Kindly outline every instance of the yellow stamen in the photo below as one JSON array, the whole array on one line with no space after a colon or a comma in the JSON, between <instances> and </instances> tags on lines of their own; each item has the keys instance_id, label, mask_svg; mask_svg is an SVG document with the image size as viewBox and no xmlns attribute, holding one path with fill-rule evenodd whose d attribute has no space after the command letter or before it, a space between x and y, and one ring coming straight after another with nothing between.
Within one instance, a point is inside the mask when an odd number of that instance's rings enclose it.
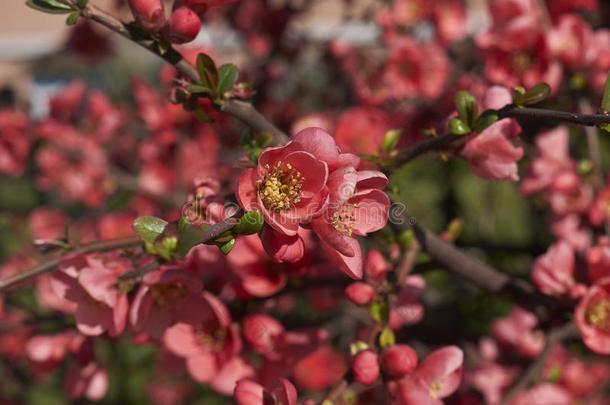
<instances>
[{"instance_id":1,"label":"yellow stamen","mask_svg":"<svg viewBox=\"0 0 610 405\"><path fill-rule=\"evenodd\" d=\"M257 189L260 197L265 207L276 212L285 211L290 210L293 206L301 201L301 195L304 178L299 171L294 168L291 164L279 161L272 168L268 165L263 166L267 172L263 179L257 182Z\"/></svg>"},{"instance_id":2,"label":"yellow stamen","mask_svg":"<svg viewBox=\"0 0 610 405\"><path fill-rule=\"evenodd\" d=\"M353 232L353 225L356 221L356 215L355 211L358 206L357 204L352 204L346 203L339 208L336 212L334 212L331 218L331 223L336 230L342 235L351 237Z\"/></svg>"},{"instance_id":3,"label":"yellow stamen","mask_svg":"<svg viewBox=\"0 0 610 405\"><path fill-rule=\"evenodd\" d=\"M597 328L605 331L610 332L610 299L604 299L591 303L587 309L585 316L587 323Z\"/></svg>"}]
</instances>

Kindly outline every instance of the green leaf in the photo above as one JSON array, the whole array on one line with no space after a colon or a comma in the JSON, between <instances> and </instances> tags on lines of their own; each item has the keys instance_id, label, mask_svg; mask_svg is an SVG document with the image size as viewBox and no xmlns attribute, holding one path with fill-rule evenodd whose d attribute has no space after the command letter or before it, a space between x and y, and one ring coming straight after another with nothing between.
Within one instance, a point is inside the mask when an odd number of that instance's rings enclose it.
<instances>
[{"instance_id":1,"label":"green leaf","mask_svg":"<svg viewBox=\"0 0 610 405\"><path fill-rule=\"evenodd\" d=\"M470 133L471 131L470 127L460 119L458 118L452 118L449 123L449 130L451 134L456 135L465 135Z\"/></svg>"},{"instance_id":2,"label":"green leaf","mask_svg":"<svg viewBox=\"0 0 610 405\"><path fill-rule=\"evenodd\" d=\"M235 245L235 238L232 238L227 242L219 246L223 254L228 255L234 247Z\"/></svg>"},{"instance_id":3,"label":"green leaf","mask_svg":"<svg viewBox=\"0 0 610 405\"><path fill-rule=\"evenodd\" d=\"M218 75L219 76L217 89L217 93L218 97L223 98L225 93L232 89L239 76L239 71L235 65L231 64L224 64L219 68Z\"/></svg>"},{"instance_id":4,"label":"green leaf","mask_svg":"<svg viewBox=\"0 0 610 405\"><path fill-rule=\"evenodd\" d=\"M204 53L200 53L197 57L196 65L199 76L203 85L211 89L216 89L218 81L218 72L215 63L210 56Z\"/></svg>"},{"instance_id":5,"label":"green leaf","mask_svg":"<svg viewBox=\"0 0 610 405\"><path fill-rule=\"evenodd\" d=\"M205 230L208 226L195 226L189 223L185 220L183 221L181 220L178 226L178 244L177 253L180 257L184 257L194 246L198 245L203 238L203 234Z\"/></svg>"},{"instance_id":6,"label":"green leaf","mask_svg":"<svg viewBox=\"0 0 610 405\"><path fill-rule=\"evenodd\" d=\"M403 249L409 249L411 245L414 238L414 233L412 229L408 229L401 232L398 236L398 240Z\"/></svg>"},{"instance_id":7,"label":"green leaf","mask_svg":"<svg viewBox=\"0 0 610 405\"><path fill-rule=\"evenodd\" d=\"M77 0L76 3L78 6L78 7L82 9L86 7L88 3L88 0Z\"/></svg>"},{"instance_id":8,"label":"green leaf","mask_svg":"<svg viewBox=\"0 0 610 405\"><path fill-rule=\"evenodd\" d=\"M154 242L164 231L168 223L168 222L156 217L150 216L144 216L136 219L133 223L133 227L136 233L146 242Z\"/></svg>"},{"instance_id":9,"label":"green leaf","mask_svg":"<svg viewBox=\"0 0 610 405\"><path fill-rule=\"evenodd\" d=\"M387 322L389 318L389 308L387 303L382 301L376 301L371 304L369 311L371 316L375 321L383 323Z\"/></svg>"},{"instance_id":10,"label":"green leaf","mask_svg":"<svg viewBox=\"0 0 610 405\"><path fill-rule=\"evenodd\" d=\"M493 110L485 110L477 119L474 128L475 132L480 132L487 128L498 120L498 114Z\"/></svg>"},{"instance_id":11,"label":"green leaf","mask_svg":"<svg viewBox=\"0 0 610 405\"><path fill-rule=\"evenodd\" d=\"M401 133L399 130L394 129L387 131L384 137L382 143L382 148L385 152L389 152L393 150L397 145L400 139Z\"/></svg>"},{"instance_id":12,"label":"green leaf","mask_svg":"<svg viewBox=\"0 0 610 405\"><path fill-rule=\"evenodd\" d=\"M369 345L366 342L362 341L356 341L350 345L350 352L353 357L355 355L362 351L369 349Z\"/></svg>"},{"instance_id":13,"label":"green leaf","mask_svg":"<svg viewBox=\"0 0 610 405\"><path fill-rule=\"evenodd\" d=\"M202 85L194 84L192 84L187 87L187 91L190 93L195 94L203 94L208 95L212 94L212 90L209 88Z\"/></svg>"},{"instance_id":14,"label":"green leaf","mask_svg":"<svg viewBox=\"0 0 610 405\"><path fill-rule=\"evenodd\" d=\"M66 20L66 25L70 26L75 25L78 21L79 16L80 18L80 11L76 11L70 14L69 14Z\"/></svg>"},{"instance_id":15,"label":"green leaf","mask_svg":"<svg viewBox=\"0 0 610 405\"><path fill-rule=\"evenodd\" d=\"M545 83L540 83L529 89L525 92L523 100L523 105L529 105L538 103L546 99L550 93L551 89L549 85Z\"/></svg>"},{"instance_id":16,"label":"green leaf","mask_svg":"<svg viewBox=\"0 0 610 405\"><path fill-rule=\"evenodd\" d=\"M157 43L157 45L158 51L160 55L165 55L171 48L171 43L168 41L164 39L160 39Z\"/></svg>"},{"instance_id":17,"label":"green leaf","mask_svg":"<svg viewBox=\"0 0 610 405\"><path fill-rule=\"evenodd\" d=\"M513 88L512 93L513 103L517 106L523 106L524 104L524 98L526 91L523 87L520 86L518 87Z\"/></svg>"},{"instance_id":18,"label":"green leaf","mask_svg":"<svg viewBox=\"0 0 610 405\"><path fill-rule=\"evenodd\" d=\"M386 327L382 331L379 336L379 344L381 348L383 348L394 345L396 341L394 333L390 328Z\"/></svg>"},{"instance_id":19,"label":"green leaf","mask_svg":"<svg viewBox=\"0 0 610 405\"><path fill-rule=\"evenodd\" d=\"M260 211L254 210L246 213L242 216L237 224L233 229L234 234L248 235L258 233L261 229L264 223L264 218Z\"/></svg>"},{"instance_id":20,"label":"green leaf","mask_svg":"<svg viewBox=\"0 0 610 405\"><path fill-rule=\"evenodd\" d=\"M32 8L46 13L55 14L65 14L69 13L73 11L72 7L69 6L56 0L27 0L26 5Z\"/></svg>"},{"instance_id":21,"label":"green leaf","mask_svg":"<svg viewBox=\"0 0 610 405\"><path fill-rule=\"evenodd\" d=\"M601 110L604 112L610 112L610 73L609 71L603 95L601 106Z\"/></svg>"},{"instance_id":22,"label":"green leaf","mask_svg":"<svg viewBox=\"0 0 610 405\"><path fill-rule=\"evenodd\" d=\"M476 101L473 95L467 91L462 90L457 92L454 99L455 103L459 116L463 122L469 125L473 125L474 119L478 113L478 106Z\"/></svg>"}]
</instances>

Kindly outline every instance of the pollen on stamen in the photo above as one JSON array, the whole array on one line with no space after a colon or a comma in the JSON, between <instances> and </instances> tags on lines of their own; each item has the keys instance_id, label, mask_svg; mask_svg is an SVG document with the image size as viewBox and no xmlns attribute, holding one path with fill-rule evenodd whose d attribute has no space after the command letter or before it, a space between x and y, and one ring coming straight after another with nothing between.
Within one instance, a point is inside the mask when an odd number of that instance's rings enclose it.
<instances>
[{"instance_id":1,"label":"pollen on stamen","mask_svg":"<svg viewBox=\"0 0 610 405\"><path fill-rule=\"evenodd\" d=\"M334 212L331 218L331 223L334 228L342 235L351 237L353 232L353 225L356 221L356 208L358 208L358 204L352 204L346 203L341 206L336 212Z\"/></svg>"},{"instance_id":2,"label":"pollen on stamen","mask_svg":"<svg viewBox=\"0 0 610 405\"><path fill-rule=\"evenodd\" d=\"M592 303L587 309L586 314L586 319L587 323L599 329L606 331L610 331L610 300L606 299Z\"/></svg>"},{"instance_id":3,"label":"pollen on stamen","mask_svg":"<svg viewBox=\"0 0 610 405\"><path fill-rule=\"evenodd\" d=\"M279 161L273 166L268 165L263 166L267 173L262 179L257 181L257 189L260 197L265 207L276 212L287 211L300 202L304 178L300 172L290 164Z\"/></svg>"}]
</instances>

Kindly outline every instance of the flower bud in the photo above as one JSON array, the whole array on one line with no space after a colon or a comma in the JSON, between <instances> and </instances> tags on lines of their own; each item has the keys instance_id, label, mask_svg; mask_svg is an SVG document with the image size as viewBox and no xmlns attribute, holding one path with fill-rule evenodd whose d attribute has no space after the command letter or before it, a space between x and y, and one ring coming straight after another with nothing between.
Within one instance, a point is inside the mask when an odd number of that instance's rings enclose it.
<instances>
[{"instance_id":1,"label":"flower bud","mask_svg":"<svg viewBox=\"0 0 610 405\"><path fill-rule=\"evenodd\" d=\"M361 282L356 282L351 284L345 288L345 293L348 298L352 302L357 305L364 305L370 303L375 295L375 291L371 285Z\"/></svg>"},{"instance_id":2,"label":"flower bud","mask_svg":"<svg viewBox=\"0 0 610 405\"><path fill-rule=\"evenodd\" d=\"M247 317L243 322L243 333L245 341L258 353L268 353L273 351L277 338L284 333L284 327L276 320L264 314L254 314Z\"/></svg>"},{"instance_id":3,"label":"flower bud","mask_svg":"<svg viewBox=\"0 0 610 405\"><path fill-rule=\"evenodd\" d=\"M364 385L369 385L373 383L378 379L380 372L378 357L376 353L370 350L360 351L355 357L352 365L355 381Z\"/></svg>"},{"instance_id":4,"label":"flower bud","mask_svg":"<svg viewBox=\"0 0 610 405\"><path fill-rule=\"evenodd\" d=\"M159 31L165 24L165 12L162 0L128 0L129 7L137 23L144 28L151 31Z\"/></svg>"},{"instance_id":5,"label":"flower bud","mask_svg":"<svg viewBox=\"0 0 610 405\"><path fill-rule=\"evenodd\" d=\"M201 29L201 21L198 15L190 9L186 7L178 7L172 14L169 20L169 35L171 43L185 43L193 41L197 36Z\"/></svg>"},{"instance_id":6,"label":"flower bud","mask_svg":"<svg viewBox=\"0 0 610 405\"><path fill-rule=\"evenodd\" d=\"M245 405L264 404L264 388L259 384L251 380L247 379L242 379L235 384L234 395L234 400L237 405Z\"/></svg>"},{"instance_id":7,"label":"flower bud","mask_svg":"<svg viewBox=\"0 0 610 405\"><path fill-rule=\"evenodd\" d=\"M410 346L402 344L397 344L383 350L381 357L381 364L384 372L391 377L401 377L414 371L418 363L417 354Z\"/></svg>"}]
</instances>

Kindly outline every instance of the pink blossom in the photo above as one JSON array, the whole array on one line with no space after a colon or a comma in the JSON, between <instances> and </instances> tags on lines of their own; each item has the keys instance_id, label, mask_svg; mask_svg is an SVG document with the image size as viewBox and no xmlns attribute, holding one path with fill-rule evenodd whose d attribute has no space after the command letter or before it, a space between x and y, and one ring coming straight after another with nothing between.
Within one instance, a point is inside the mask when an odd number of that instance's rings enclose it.
<instances>
[{"instance_id":1,"label":"pink blossom","mask_svg":"<svg viewBox=\"0 0 610 405\"><path fill-rule=\"evenodd\" d=\"M586 293L577 306L574 313L576 325L579 329L586 346L593 351L600 354L610 354L610 278L606 277L597 281Z\"/></svg>"},{"instance_id":2,"label":"pink blossom","mask_svg":"<svg viewBox=\"0 0 610 405\"><path fill-rule=\"evenodd\" d=\"M236 325L232 325L228 310L220 300L208 292L203 292L202 296L208 305L204 311L200 310L195 313L195 319L189 323L179 322L165 330L163 337L163 342L166 348L174 354L185 359L188 372L195 381L208 384L217 391L227 395L233 392L236 382L241 379L252 375L252 368L239 357L241 349L241 340Z\"/></svg>"},{"instance_id":3,"label":"pink blossom","mask_svg":"<svg viewBox=\"0 0 610 405\"><path fill-rule=\"evenodd\" d=\"M540 383L531 388L530 389L520 393L510 402L510 405L529 405L533 404L542 405L568 405L572 403L573 399L569 393L563 388L555 384L549 383Z\"/></svg>"},{"instance_id":4,"label":"pink blossom","mask_svg":"<svg viewBox=\"0 0 610 405\"><path fill-rule=\"evenodd\" d=\"M586 257L588 272L588 277L591 283L595 283L605 277L610 277L610 239L607 237L600 237L598 240L596 245L588 249L586 253Z\"/></svg>"},{"instance_id":5,"label":"pink blossom","mask_svg":"<svg viewBox=\"0 0 610 405\"><path fill-rule=\"evenodd\" d=\"M360 245L354 235L365 236L382 228L386 225L390 202L388 196L381 190L387 185L387 179L381 172L373 171L362 171L358 172L352 167L347 166L332 172L328 179L329 201L327 209L319 216L312 221L312 228L321 240L322 246L329 256L330 260L349 276L354 279L360 279L363 275L363 263Z\"/></svg>"},{"instance_id":6,"label":"pink blossom","mask_svg":"<svg viewBox=\"0 0 610 405\"><path fill-rule=\"evenodd\" d=\"M518 180L517 162L524 154L523 148L514 146L510 139L520 132L520 127L514 120L504 119L493 124L484 130L479 134L474 135L464 146L460 151L460 155L467 160L474 173L478 176L486 179L499 180Z\"/></svg>"},{"instance_id":7,"label":"pink blossom","mask_svg":"<svg viewBox=\"0 0 610 405\"><path fill-rule=\"evenodd\" d=\"M283 338L285 330L283 326L275 319L265 314L253 314L247 316L242 325L244 338L247 343L252 347L254 351L268 356L272 356Z\"/></svg>"},{"instance_id":8,"label":"pink blossom","mask_svg":"<svg viewBox=\"0 0 610 405\"><path fill-rule=\"evenodd\" d=\"M172 13L168 22L169 36L172 43L185 43L193 41L199 33L201 29L201 22L198 15L188 7L177 7Z\"/></svg>"},{"instance_id":9,"label":"pink blossom","mask_svg":"<svg viewBox=\"0 0 610 405\"><path fill-rule=\"evenodd\" d=\"M78 330L85 335L96 336L106 332L111 336L119 336L125 327L128 309L128 302L126 294L120 291L116 286L119 276L129 270L131 266L126 259L113 259L90 256L76 258L72 261L64 264L62 271L53 273L54 289L66 300L76 303L76 308L74 314Z\"/></svg>"},{"instance_id":10,"label":"pink blossom","mask_svg":"<svg viewBox=\"0 0 610 405\"><path fill-rule=\"evenodd\" d=\"M579 215L575 214L572 214L561 217L554 218L551 226L551 230L554 236L567 242L577 251L581 252L587 249L592 244L592 236L590 231L583 225Z\"/></svg>"},{"instance_id":11,"label":"pink blossom","mask_svg":"<svg viewBox=\"0 0 610 405\"><path fill-rule=\"evenodd\" d=\"M61 211L49 208L42 207L35 210L30 214L29 221L29 226L32 238L39 241L59 239L63 237L65 233L65 228L67 221L66 215Z\"/></svg>"},{"instance_id":12,"label":"pink blossom","mask_svg":"<svg viewBox=\"0 0 610 405\"><path fill-rule=\"evenodd\" d=\"M426 284L424 278L420 275L412 275L407 277L402 288L400 290L396 301L391 305L389 317L389 325L392 330L397 330L405 326L416 324L424 317L424 307L421 298L425 289Z\"/></svg>"},{"instance_id":13,"label":"pink blossom","mask_svg":"<svg viewBox=\"0 0 610 405\"><path fill-rule=\"evenodd\" d=\"M31 140L27 132L29 123L27 115L23 111L8 109L2 109L0 112L0 174L14 176L18 176L22 174L25 168L27 161L27 157L30 150Z\"/></svg>"},{"instance_id":14,"label":"pink blossom","mask_svg":"<svg viewBox=\"0 0 610 405\"><path fill-rule=\"evenodd\" d=\"M357 305L365 305L371 302L375 295L375 290L371 285L361 282L357 282L349 285L345 290L345 294L350 301Z\"/></svg>"},{"instance_id":15,"label":"pink blossom","mask_svg":"<svg viewBox=\"0 0 610 405\"><path fill-rule=\"evenodd\" d=\"M354 379L361 384L366 385L373 384L380 376L379 356L372 350L365 350L358 353L353 360L352 368L354 375Z\"/></svg>"},{"instance_id":16,"label":"pink blossom","mask_svg":"<svg viewBox=\"0 0 610 405\"><path fill-rule=\"evenodd\" d=\"M51 117L60 121L68 122L75 119L80 107L83 102L87 87L84 81L80 80L74 80L58 92L50 101L50 113Z\"/></svg>"},{"instance_id":17,"label":"pink blossom","mask_svg":"<svg viewBox=\"0 0 610 405\"><path fill-rule=\"evenodd\" d=\"M369 282L379 282L385 280L385 274L391 270L391 266L384 257L380 251L375 249L371 249L366 256L365 263L364 267L366 276Z\"/></svg>"},{"instance_id":18,"label":"pink blossom","mask_svg":"<svg viewBox=\"0 0 610 405\"><path fill-rule=\"evenodd\" d=\"M286 405L297 405L297 393L296 389L292 383L286 379L283 378L279 380L279 386L272 390L268 390L259 384L249 379L244 379L237 382L233 396L237 405L265 405L272 401L279 404Z\"/></svg>"},{"instance_id":19,"label":"pink blossom","mask_svg":"<svg viewBox=\"0 0 610 405\"><path fill-rule=\"evenodd\" d=\"M347 370L347 365L344 358L333 350L330 346L320 346L320 347L304 357L297 362L294 367L294 378L298 386L305 390L316 391L321 391L327 389L338 382L343 376Z\"/></svg>"},{"instance_id":20,"label":"pink blossom","mask_svg":"<svg viewBox=\"0 0 610 405\"><path fill-rule=\"evenodd\" d=\"M581 18L576 15L571 14L561 16L556 26L549 32L547 36L551 53L559 59L563 63L573 69L578 69L587 66L592 63L596 56L596 49L592 45L593 33L590 26Z\"/></svg>"},{"instance_id":21,"label":"pink blossom","mask_svg":"<svg viewBox=\"0 0 610 405\"><path fill-rule=\"evenodd\" d=\"M548 249L546 253L535 261L532 272L532 279L537 288L543 293L549 295L560 296L568 293L575 284L574 275L574 251L571 245L563 241L559 241Z\"/></svg>"},{"instance_id":22,"label":"pink blossom","mask_svg":"<svg viewBox=\"0 0 610 405\"><path fill-rule=\"evenodd\" d=\"M507 317L496 320L492 322L491 329L493 336L501 343L515 348L520 354L531 358L537 356L543 348L545 340L544 336L540 331L534 330L539 322L533 314L516 306Z\"/></svg>"},{"instance_id":23,"label":"pink blossom","mask_svg":"<svg viewBox=\"0 0 610 405\"><path fill-rule=\"evenodd\" d=\"M338 145L342 150L362 155L374 155L379 153L382 141L386 132L393 128L395 122L383 110L379 109L360 107L356 107L343 111L337 120L337 124L334 133L334 137Z\"/></svg>"},{"instance_id":24,"label":"pink blossom","mask_svg":"<svg viewBox=\"0 0 610 405\"><path fill-rule=\"evenodd\" d=\"M399 378L414 371L416 369L418 362L417 354L410 346L403 344L397 344L384 348L380 357L381 366L385 374L391 378Z\"/></svg>"},{"instance_id":25,"label":"pink blossom","mask_svg":"<svg viewBox=\"0 0 610 405\"><path fill-rule=\"evenodd\" d=\"M502 398L502 394L505 388L509 387L517 375L516 370L505 367L495 363L484 363L468 373L468 380L476 389L482 393L487 404L498 404Z\"/></svg>"},{"instance_id":26,"label":"pink blossom","mask_svg":"<svg viewBox=\"0 0 610 405\"><path fill-rule=\"evenodd\" d=\"M64 379L64 389L70 399L75 399L84 397L92 401L99 401L105 396L108 388L109 382L108 376L104 368L94 361L86 364L81 364L78 362L71 364Z\"/></svg>"},{"instance_id":27,"label":"pink blossom","mask_svg":"<svg viewBox=\"0 0 610 405\"><path fill-rule=\"evenodd\" d=\"M152 31L159 31L164 25L166 20L163 1L159 0L129 0L128 3L130 9L135 19L144 29Z\"/></svg>"}]
</instances>

